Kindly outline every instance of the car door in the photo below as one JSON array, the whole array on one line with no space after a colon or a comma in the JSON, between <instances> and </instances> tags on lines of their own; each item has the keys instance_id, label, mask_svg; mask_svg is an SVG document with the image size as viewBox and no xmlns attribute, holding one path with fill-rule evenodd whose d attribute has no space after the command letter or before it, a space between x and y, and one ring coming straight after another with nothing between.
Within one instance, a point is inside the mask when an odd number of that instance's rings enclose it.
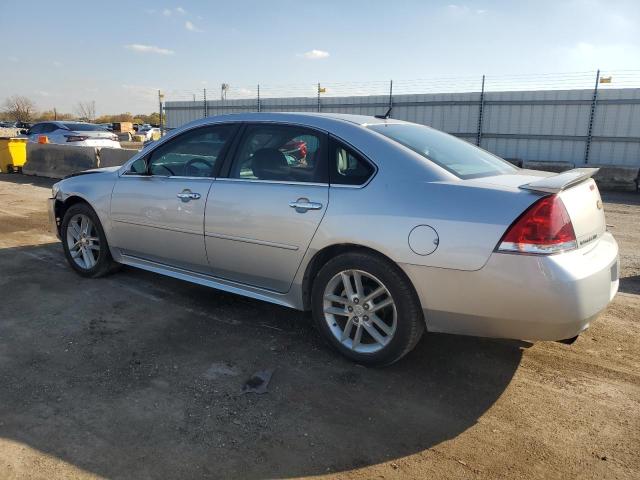
<instances>
[{"instance_id":1,"label":"car door","mask_svg":"<svg viewBox=\"0 0 640 480\"><path fill-rule=\"evenodd\" d=\"M298 126L269 123L247 124L232 159L227 161L223 178L218 178L208 198L205 222L205 241L210 265L214 276L279 292L288 291L301 261L326 210L328 202L328 169L326 161L327 137L325 133Z\"/></svg>"},{"instance_id":2,"label":"car door","mask_svg":"<svg viewBox=\"0 0 640 480\"><path fill-rule=\"evenodd\" d=\"M113 244L125 255L192 271L208 273L209 269L205 249L203 230L205 207L210 188L230 142L238 127L233 123L199 127L185 132L163 143L132 164L130 169L119 177L112 192L111 213Z\"/></svg>"}]
</instances>

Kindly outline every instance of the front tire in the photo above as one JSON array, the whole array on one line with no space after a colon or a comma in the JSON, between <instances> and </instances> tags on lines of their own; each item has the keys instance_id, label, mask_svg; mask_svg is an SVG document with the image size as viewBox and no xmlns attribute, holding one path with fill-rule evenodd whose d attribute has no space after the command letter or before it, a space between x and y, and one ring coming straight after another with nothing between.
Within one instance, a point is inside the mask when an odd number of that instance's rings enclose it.
<instances>
[{"instance_id":1,"label":"front tire","mask_svg":"<svg viewBox=\"0 0 640 480\"><path fill-rule=\"evenodd\" d=\"M66 258L70 266L81 276L92 278L102 277L112 272L118 265L112 258L102 226L98 217L94 210L87 203L77 203L68 208L64 216L61 226L60 233Z\"/></svg>"},{"instance_id":2,"label":"front tire","mask_svg":"<svg viewBox=\"0 0 640 480\"><path fill-rule=\"evenodd\" d=\"M421 307L414 289L402 271L394 264L381 257L363 252L353 252L338 255L323 266L314 280L312 292L312 309L315 324L328 342L343 355L358 363L373 366L388 365L397 361L414 348L424 332L424 320Z\"/></svg>"}]
</instances>

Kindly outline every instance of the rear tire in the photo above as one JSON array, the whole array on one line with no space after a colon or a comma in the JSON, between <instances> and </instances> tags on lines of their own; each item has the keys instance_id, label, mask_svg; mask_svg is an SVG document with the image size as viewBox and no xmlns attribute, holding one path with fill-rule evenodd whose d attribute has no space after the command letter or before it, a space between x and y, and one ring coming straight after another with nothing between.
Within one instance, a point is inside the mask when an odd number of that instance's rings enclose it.
<instances>
[{"instance_id":1,"label":"rear tire","mask_svg":"<svg viewBox=\"0 0 640 480\"><path fill-rule=\"evenodd\" d=\"M87 203L78 203L69 207L64 216L60 229L60 233L66 258L70 266L81 276L91 278L96 278L104 276L117 269L120 265L113 261L105 235L99 219L94 210Z\"/></svg>"},{"instance_id":2,"label":"rear tire","mask_svg":"<svg viewBox=\"0 0 640 480\"><path fill-rule=\"evenodd\" d=\"M325 264L318 273L314 281L312 291L312 309L314 322L329 344L345 356L358 363L373 366L389 365L397 361L413 349L425 331L424 319L420 303L410 282L396 265L381 257L363 252L353 252L338 255Z\"/></svg>"}]
</instances>

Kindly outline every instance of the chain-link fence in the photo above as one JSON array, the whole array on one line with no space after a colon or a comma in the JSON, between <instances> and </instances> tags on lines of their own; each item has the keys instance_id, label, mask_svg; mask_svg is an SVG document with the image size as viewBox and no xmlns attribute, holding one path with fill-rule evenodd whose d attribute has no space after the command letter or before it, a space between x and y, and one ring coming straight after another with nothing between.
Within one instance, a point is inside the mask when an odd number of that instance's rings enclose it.
<instances>
[{"instance_id":1,"label":"chain-link fence","mask_svg":"<svg viewBox=\"0 0 640 480\"><path fill-rule=\"evenodd\" d=\"M174 128L202 117L234 113L287 111L292 112L332 112L370 115L383 114L392 106L391 117L432 126L465 139L504 157L525 160L550 160L570 162L574 164L595 163L640 166L640 70L616 70L523 75L447 76L420 79L359 82L323 82L308 84L238 86L224 83L215 89L165 91L166 126Z\"/></svg>"}]
</instances>

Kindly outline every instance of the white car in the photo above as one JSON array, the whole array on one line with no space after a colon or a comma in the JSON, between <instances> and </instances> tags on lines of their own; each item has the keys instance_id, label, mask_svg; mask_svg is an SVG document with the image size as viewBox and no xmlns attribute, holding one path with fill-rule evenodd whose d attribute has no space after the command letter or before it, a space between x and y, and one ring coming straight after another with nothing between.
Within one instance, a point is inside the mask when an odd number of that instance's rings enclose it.
<instances>
[{"instance_id":1,"label":"white car","mask_svg":"<svg viewBox=\"0 0 640 480\"><path fill-rule=\"evenodd\" d=\"M29 142L37 143L41 143L41 137L46 136L47 141L43 143L99 147L121 148L117 135L111 132L107 131L103 127L94 124L79 122L71 122L52 121L38 123L32 126L26 133Z\"/></svg>"},{"instance_id":2,"label":"white car","mask_svg":"<svg viewBox=\"0 0 640 480\"><path fill-rule=\"evenodd\" d=\"M159 136L161 132L162 131L158 128L147 125L140 126L137 132L137 135L141 135L145 136L144 141L152 140L155 133Z\"/></svg>"}]
</instances>

